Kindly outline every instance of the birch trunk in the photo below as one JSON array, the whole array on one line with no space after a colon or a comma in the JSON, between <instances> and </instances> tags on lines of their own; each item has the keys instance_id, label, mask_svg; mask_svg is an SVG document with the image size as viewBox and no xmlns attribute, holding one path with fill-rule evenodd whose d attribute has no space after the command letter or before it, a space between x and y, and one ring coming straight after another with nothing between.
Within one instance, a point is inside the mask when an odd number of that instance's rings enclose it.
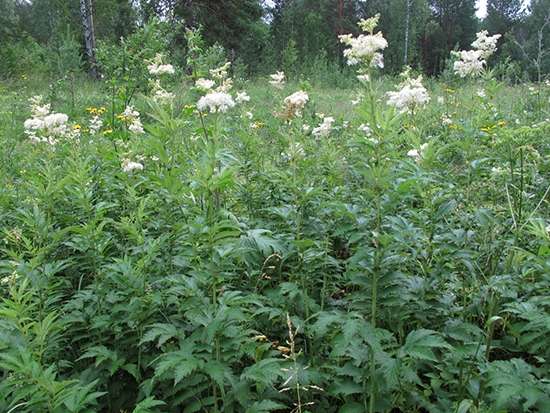
<instances>
[{"instance_id":1,"label":"birch trunk","mask_svg":"<svg viewBox=\"0 0 550 413\"><path fill-rule=\"evenodd\" d=\"M404 53L404 65L407 66L408 62L408 58L409 38L410 22L411 6L412 0L406 0L407 11L406 14L405 38Z\"/></svg>"},{"instance_id":2,"label":"birch trunk","mask_svg":"<svg viewBox=\"0 0 550 413\"><path fill-rule=\"evenodd\" d=\"M97 77L98 73L98 69L96 60L95 51L96 46L95 41L95 33L93 21L93 15L92 0L80 0L80 8L85 41L86 51L87 56L90 67L90 76L93 78Z\"/></svg>"}]
</instances>

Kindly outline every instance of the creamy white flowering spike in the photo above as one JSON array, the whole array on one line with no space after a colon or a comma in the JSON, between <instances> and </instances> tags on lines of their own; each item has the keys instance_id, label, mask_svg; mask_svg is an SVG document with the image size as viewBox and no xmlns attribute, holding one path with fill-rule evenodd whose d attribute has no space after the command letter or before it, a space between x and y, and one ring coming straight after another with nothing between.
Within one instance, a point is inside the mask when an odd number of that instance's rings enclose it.
<instances>
[{"instance_id":1,"label":"creamy white flowering spike","mask_svg":"<svg viewBox=\"0 0 550 413\"><path fill-rule=\"evenodd\" d=\"M312 134L317 137L327 137L330 133L333 128L332 124L335 120L331 117L325 117L320 125L312 130Z\"/></svg>"},{"instance_id":2,"label":"creamy white flowering spike","mask_svg":"<svg viewBox=\"0 0 550 413\"><path fill-rule=\"evenodd\" d=\"M454 62L454 67L455 73L459 74L462 77L475 77L479 75L486 63L487 58L497 50L496 46L497 40L502 36L499 34L488 37L488 32L485 30L477 33L477 40L472 43L475 50L462 51L458 52L452 51L451 54L460 59Z\"/></svg>"},{"instance_id":3,"label":"creamy white flowering spike","mask_svg":"<svg viewBox=\"0 0 550 413\"><path fill-rule=\"evenodd\" d=\"M172 103L174 99L174 94L168 92L161 86L160 79L156 79L152 80L150 78L149 83L151 90L152 96L155 102L163 105L167 105Z\"/></svg>"},{"instance_id":4,"label":"creamy white flowering spike","mask_svg":"<svg viewBox=\"0 0 550 413\"><path fill-rule=\"evenodd\" d=\"M454 67L455 73L459 74L462 77L474 77L478 76L481 72L486 62L482 57L481 51L476 50L468 50L470 51L450 52L455 56L460 59L454 62Z\"/></svg>"},{"instance_id":5,"label":"creamy white flowering spike","mask_svg":"<svg viewBox=\"0 0 550 413\"><path fill-rule=\"evenodd\" d=\"M484 30L477 33L477 39L472 44L473 47L481 52L482 57L486 59L497 50L496 44L501 35L497 34L492 36L488 36L488 31Z\"/></svg>"},{"instance_id":6,"label":"creamy white flowering spike","mask_svg":"<svg viewBox=\"0 0 550 413\"><path fill-rule=\"evenodd\" d=\"M170 104L174 99L174 94L166 91L167 90L162 89L158 90L157 90L153 96L153 99L157 102L161 104Z\"/></svg>"},{"instance_id":7,"label":"creamy white flowering spike","mask_svg":"<svg viewBox=\"0 0 550 413\"><path fill-rule=\"evenodd\" d=\"M276 87L280 89L282 89L284 84L285 75L283 71L279 71L279 72L270 75L271 80L272 79L269 83Z\"/></svg>"},{"instance_id":8,"label":"creamy white flowering spike","mask_svg":"<svg viewBox=\"0 0 550 413\"><path fill-rule=\"evenodd\" d=\"M171 74L175 73L173 65L167 64L163 64L162 60L163 56L161 53L157 53L154 59L150 63L147 67L150 74L154 75Z\"/></svg>"},{"instance_id":9,"label":"creamy white flowering spike","mask_svg":"<svg viewBox=\"0 0 550 413\"><path fill-rule=\"evenodd\" d=\"M301 116L302 109L309 99L309 97L307 93L301 90L285 98L284 101L285 105L282 111L276 114L275 116L283 119L288 122L297 117Z\"/></svg>"},{"instance_id":10,"label":"creamy white flowering spike","mask_svg":"<svg viewBox=\"0 0 550 413\"><path fill-rule=\"evenodd\" d=\"M124 172L140 171L143 170L143 164L136 162L134 162L127 158L126 158L122 161L121 165L121 169L122 168Z\"/></svg>"},{"instance_id":11,"label":"creamy white flowering spike","mask_svg":"<svg viewBox=\"0 0 550 413\"><path fill-rule=\"evenodd\" d=\"M198 78L195 83L195 87L200 90L206 92L211 90L215 85L215 81L210 79L202 78Z\"/></svg>"},{"instance_id":12,"label":"creamy white flowering spike","mask_svg":"<svg viewBox=\"0 0 550 413\"><path fill-rule=\"evenodd\" d=\"M426 89L422 84L422 75L420 75L415 79L409 77L410 67L402 75L405 79L399 86L401 90L394 92L392 91L388 92L389 98L387 105L394 105L402 112L410 111L412 113L426 104L430 99Z\"/></svg>"},{"instance_id":13,"label":"creamy white flowering spike","mask_svg":"<svg viewBox=\"0 0 550 413\"><path fill-rule=\"evenodd\" d=\"M358 25L369 34L362 34L355 38L351 35L339 35L340 41L350 47L343 52L347 59L348 65L355 65L361 62L370 67L379 68L383 68L383 57L379 50L385 49L388 44L381 32L373 34L374 30L378 22L380 16L379 14L369 19L363 19Z\"/></svg>"},{"instance_id":14,"label":"creamy white flowering spike","mask_svg":"<svg viewBox=\"0 0 550 413\"><path fill-rule=\"evenodd\" d=\"M220 112L225 113L230 107L234 107L235 103L232 98L230 94L223 92L211 92L200 98L196 105L197 109L203 112L208 110L212 113Z\"/></svg>"},{"instance_id":15,"label":"creamy white flowering spike","mask_svg":"<svg viewBox=\"0 0 550 413\"><path fill-rule=\"evenodd\" d=\"M224 82L222 81L227 77L228 71L231 65L231 63L227 61L224 65L218 68L214 69L210 69L210 72L211 76L219 80L220 84Z\"/></svg>"},{"instance_id":16,"label":"creamy white flowering spike","mask_svg":"<svg viewBox=\"0 0 550 413\"><path fill-rule=\"evenodd\" d=\"M301 90L285 98L284 101L287 105L292 106L296 106L300 107L306 104L309 99L309 97L307 93Z\"/></svg>"},{"instance_id":17,"label":"creamy white flowering spike","mask_svg":"<svg viewBox=\"0 0 550 413\"><path fill-rule=\"evenodd\" d=\"M419 149L415 149L409 150L406 155L412 157L416 159L416 161L420 161L420 159L424 157L424 153L427 147L428 147L428 143L425 143L421 145Z\"/></svg>"},{"instance_id":18,"label":"creamy white flowering spike","mask_svg":"<svg viewBox=\"0 0 550 413\"><path fill-rule=\"evenodd\" d=\"M135 120L131 122L131 123L128 127L129 130L135 134L141 134L145 133L141 123L140 119L135 119Z\"/></svg>"},{"instance_id":19,"label":"creamy white flowering spike","mask_svg":"<svg viewBox=\"0 0 550 413\"><path fill-rule=\"evenodd\" d=\"M31 109L33 113L32 118L25 120L24 124L25 132L32 142L47 142L53 146L58 140L58 138L73 138L75 134L79 133L79 130L72 131L67 127L68 115L61 113L50 113L50 104L41 105L42 96L36 96L30 99L31 105Z\"/></svg>"},{"instance_id":20,"label":"creamy white flowering spike","mask_svg":"<svg viewBox=\"0 0 550 413\"><path fill-rule=\"evenodd\" d=\"M140 115L139 111L134 110L132 106L127 106L124 111L119 118L126 123L130 131L136 134L140 134L144 133L144 131L139 117Z\"/></svg>"},{"instance_id":21,"label":"creamy white flowering spike","mask_svg":"<svg viewBox=\"0 0 550 413\"><path fill-rule=\"evenodd\" d=\"M103 126L103 122L99 117L98 115L95 115L92 119L90 123L89 130L89 134L91 135L95 135L99 129Z\"/></svg>"},{"instance_id":22,"label":"creamy white flowering spike","mask_svg":"<svg viewBox=\"0 0 550 413\"><path fill-rule=\"evenodd\" d=\"M246 91L240 93L239 94L238 92L235 99L236 103L241 104L245 102L250 101L250 96L247 95Z\"/></svg>"}]
</instances>

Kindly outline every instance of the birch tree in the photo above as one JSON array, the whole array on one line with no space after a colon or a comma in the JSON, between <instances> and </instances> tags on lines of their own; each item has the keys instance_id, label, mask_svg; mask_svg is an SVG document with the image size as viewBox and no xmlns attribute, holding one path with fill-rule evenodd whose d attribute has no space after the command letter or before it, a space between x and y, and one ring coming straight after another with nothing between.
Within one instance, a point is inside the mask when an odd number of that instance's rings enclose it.
<instances>
[{"instance_id":1,"label":"birch tree","mask_svg":"<svg viewBox=\"0 0 550 413\"><path fill-rule=\"evenodd\" d=\"M84 33L85 44L87 57L90 69L90 76L93 78L97 77L98 71L97 63L95 53L96 46L93 16L93 7L92 0L80 0L80 9L82 22Z\"/></svg>"}]
</instances>

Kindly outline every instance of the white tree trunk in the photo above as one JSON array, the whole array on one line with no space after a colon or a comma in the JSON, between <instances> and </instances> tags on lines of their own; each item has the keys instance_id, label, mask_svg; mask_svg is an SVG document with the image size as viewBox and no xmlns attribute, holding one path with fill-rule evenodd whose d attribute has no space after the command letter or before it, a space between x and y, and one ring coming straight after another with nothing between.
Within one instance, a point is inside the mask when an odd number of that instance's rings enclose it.
<instances>
[{"instance_id":1,"label":"white tree trunk","mask_svg":"<svg viewBox=\"0 0 550 413\"><path fill-rule=\"evenodd\" d=\"M92 77L96 77L98 71L95 53L96 44L95 41L95 33L93 21L93 17L92 0L80 0L80 8L85 41L86 51L88 60L90 67L90 74Z\"/></svg>"},{"instance_id":2,"label":"white tree trunk","mask_svg":"<svg viewBox=\"0 0 550 413\"><path fill-rule=\"evenodd\" d=\"M412 0L406 0L406 19L405 34L404 55L404 65L406 66L408 63L408 55L409 41L410 19Z\"/></svg>"}]
</instances>

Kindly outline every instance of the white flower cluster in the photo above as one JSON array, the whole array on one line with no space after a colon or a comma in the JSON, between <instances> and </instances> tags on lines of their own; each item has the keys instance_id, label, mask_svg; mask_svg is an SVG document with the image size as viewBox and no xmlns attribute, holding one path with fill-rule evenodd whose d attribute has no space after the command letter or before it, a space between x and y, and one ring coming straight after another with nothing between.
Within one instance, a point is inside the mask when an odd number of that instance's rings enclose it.
<instances>
[{"instance_id":1,"label":"white flower cluster","mask_svg":"<svg viewBox=\"0 0 550 413\"><path fill-rule=\"evenodd\" d=\"M285 160L296 160L304 157L306 154L302 144L300 142L296 142L288 148L288 152L281 152L281 157Z\"/></svg>"},{"instance_id":2,"label":"white flower cluster","mask_svg":"<svg viewBox=\"0 0 550 413\"><path fill-rule=\"evenodd\" d=\"M231 107L235 107L235 102L232 97L228 92L233 86L231 78L227 77L231 64L228 62L218 68L210 70L210 73L217 81L211 79L201 78L197 79L195 84L196 88L206 94L199 99L196 106L199 111L204 112L207 110L211 113L216 113L220 112L225 113ZM251 99L245 92L237 93L236 103L241 103ZM213 89L218 81L219 86Z\"/></svg>"},{"instance_id":3,"label":"white flower cluster","mask_svg":"<svg viewBox=\"0 0 550 413\"><path fill-rule=\"evenodd\" d=\"M198 78L195 82L195 87L199 90L205 92L207 92L211 90L215 85L215 81L210 79L202 78Z\"/></svg>"},{"instance_id":4,"label":"white flower cluster","mask_svg":"<svg viewBox=\"0 0 550 413\"><path fill-rule=\"evenodd\" d=\"M307 93L301 90L297 92L296 92L291 95L286 97L284 100L285 104L289 106L294 106L301 107L306 104L309 99L309 97Z\"/></svg>"},{"instance_id":5,"label":"white flower cluster","mask_svg":"<svg viewBox=\"0 0 550 413\"><path fill-rule=\"evenodd\" d=\"M216 89L217 92L226 92L231 89L233 85L232 82L232 78L227 77L228 71L231 65L231 62L227 62L222 66L215 69L211 69L210 72L211 76L218 80L219 85Z\"/></svg>"},{"instance_id":6,"label":"white flower cluster","mask_svg":"<svg viewBox=\"0 0 550 413\"><path fill-rule=\"evenodd\" d=\"M149 82L151 89L153 100L160 104L165 105L169 105L173 102L174 98L174 94L166 91L161 85L160 79L151 80L150 78Z\"/></svg>"},{"instance_id":7,"label":"white flower cluster","mask_svg":"<svg viewBox=\"0 0 550 413\"><path fill-rule=\"evenodd\" d=\"M136 162L134 162L127 158L123 159L123 160L121 164L121 168L122 168L124 172L140 171L144 169L143 164Z\"/></svg>"},{"instance_id":8,"label":"white flower cluster","mask_svg":"<svg viewBox=\"0 0 550 413\"><path fill-rule=\"evenodd\" d=\"M204 112L208 109L212 113L216 113L220 112L225 113L230 107L234 107L235 103L232 98L230 94L223 92L210 92L204 96L199 99L196 106L198 110Z\"/></svg>"},{"instance_id":9,"label":"white flower cluster","mask_svg":"<svg viewBox=\"0 0 550 413\"><path fill-rule=\"evenodd\" d=\"M99 117L98 115L95 115L92 119L90 123L89 130L89 134L91 135L95 135L99 129L103 126L103 122Z\"/></svg>"},{"instance_id":10,"label":"white flower cluster","mask_svg":"<svg viewBox=\"0 0 550 413\"><path fill-rule=\"evenodd\" d=\"M487 37L488 32L485 30L477 33L477 40L472 43L472 46L477 50L472 50L456 52L450 52L460 59L453 63L455 72L462 77L474 77L480 74L489 56L496 51L496 44L501 35L497 34L491 37Z\"/></svg>"},{"instance_id":11,"label":"white flower cluster","mask_svg":"<svg viewBox=\"0 0 550 413\"><path fill-rule=\"evenodd\" d=\"M154 75L171 74L175 73L174 67L169 64L163 64L162 59L163 57L161 53L157 53L155 57L147 67L150 74Z\"/></svg>"},{"instance_id":12,"label":"white flower cluster","mask_svg":"<svg viewBox=\"0 0 550 413\"><path fill-rule=\"evenodd\" d=\"M409 150L407 153L407 155L414 158L418 161L424 156L424 152L428 146L428 143L425 143L421 145L419 150L415 149Z\"/></svg>"},{"instance_id":13,"label":"white flower cluster","mask_svg":"<svg viewBox=\"0 0 550 413\"><path fill-rule=\"evenodd\" d=\"M406 78L399 86L400 90L398 91L391 91L387 93L390 97L387 103L389 105L395 105L402 112L409 111L412 113L430 100L426 89L422 84L422 75L420 75L415 79L409 77L409 69L402 75Z\"/></svg>"},{"instance_id":14,"label":"white flower cluster","mask_svg":"<svg viewBox=\"0 0 550 413\"><path fill-rule=\"evenodd\" d=\"M140 119L140 113L134 110L132 106L127 106L124 111L121 115L122 120L128 123L128 129L132 132L136 134L143 134L144 132Z\"/></svg>"},{"instance_id":15,"label":"white flower cluster","mask_svg":"<svg viewBox=\"0 0 550 413\"><path fill-rule=\"evenodd\" d=\"M284 84L285 75L283 71L280 71L275 74L271 74L270 76L272 80L269 83L279 89L282 89Z\"/></svg>"},{"instance_id":16,"label":"white flower cluster","mask_svg":"<svg viewBox=\"0 0 550 413\"><path fill-rule=\"evenodd\" d=\"M486 59L497 50L496 44L501 35L497 34L493 36L488 37L488 31L484 30L477 33L477 39L471 45L480 52L482 57Z\"/></svg>"},{"instance_id":17,"label":"white flower cluster","mask_svg":"<svg viewBox=\"0 0 550 413\"><path fill-rule=\"evenodd\" d=\"M289 96L284 99L285 106L282 112L278 116L288 121L292 120L293 118L301 116L302 109L309 99L309 97L307 93L301 90L296 92Z\"/></svg>"},{"instance_id":18,"label":"white flower cluster","mask_svg":"<svg viewBox=\"0 0 550 413\"><path fill-rule=\"evenodd\" d=\"M330 132L333 128L332 124L335 120L331 117L324 117L323 122L317 127L316 127L312 130L312 134L317 137L327 137L330 133Z\"/></svg>"},{"instance_id":19,"label":"white flower cluster","mask_svg":"<svg viewBox=\"0 0 550 413\"><path fill-rule=\"evenodd\" d=\"M163 89L158 89L160 90L156 90L154 96L153 94L153 99L157 102L161 104L170 104L174 99L174 94L167 91Z\"/></svg>"},{"instance_id":20,"label":"white flower cluster","mask_svg":"<svg viewBox=\"0 0 550 413\"><path fill-rule=\"evenodd\" d=\"M383 55L378 51L386 48L388 44L381 32L373 34L374 29L377 24L380 15L378 14L370 19L362 20L359 25L370 34L364 35L362 34L355 38L350 35L339 35L340 41L350 47L343 52L347 59L348 65L355 65L361 62L365 63L367 66L375 68L384 68Z\"/></svg>"},{"instance_id":21,"label":"white flower cluster","mask_svg":"<svg viewBox=\"0 0 550 413\"><path fill-rule=\"evenodd\" d=\"M235 100L237 103L242 104L242 103L250 101L250 96L247 95L246 91L245 91L241 93L237 93Z\"/></svg>"},{"instance_id":22,"label":"white flower cluster","mask_svg":"<svg viewBox=\"0 0 550 413\"><path fill-rule=\"evenodd\" d=\"M68 116L62 113L50 113L50 104L41 105L42 96L36 96L28 100L31 102L32 118L25 120L24 124L25 132L33 142L47 142L53 146L57 142L58 138L72 138L79 134L79 129L70 130L67 126Z\"/></svg>"}]
</instances>

